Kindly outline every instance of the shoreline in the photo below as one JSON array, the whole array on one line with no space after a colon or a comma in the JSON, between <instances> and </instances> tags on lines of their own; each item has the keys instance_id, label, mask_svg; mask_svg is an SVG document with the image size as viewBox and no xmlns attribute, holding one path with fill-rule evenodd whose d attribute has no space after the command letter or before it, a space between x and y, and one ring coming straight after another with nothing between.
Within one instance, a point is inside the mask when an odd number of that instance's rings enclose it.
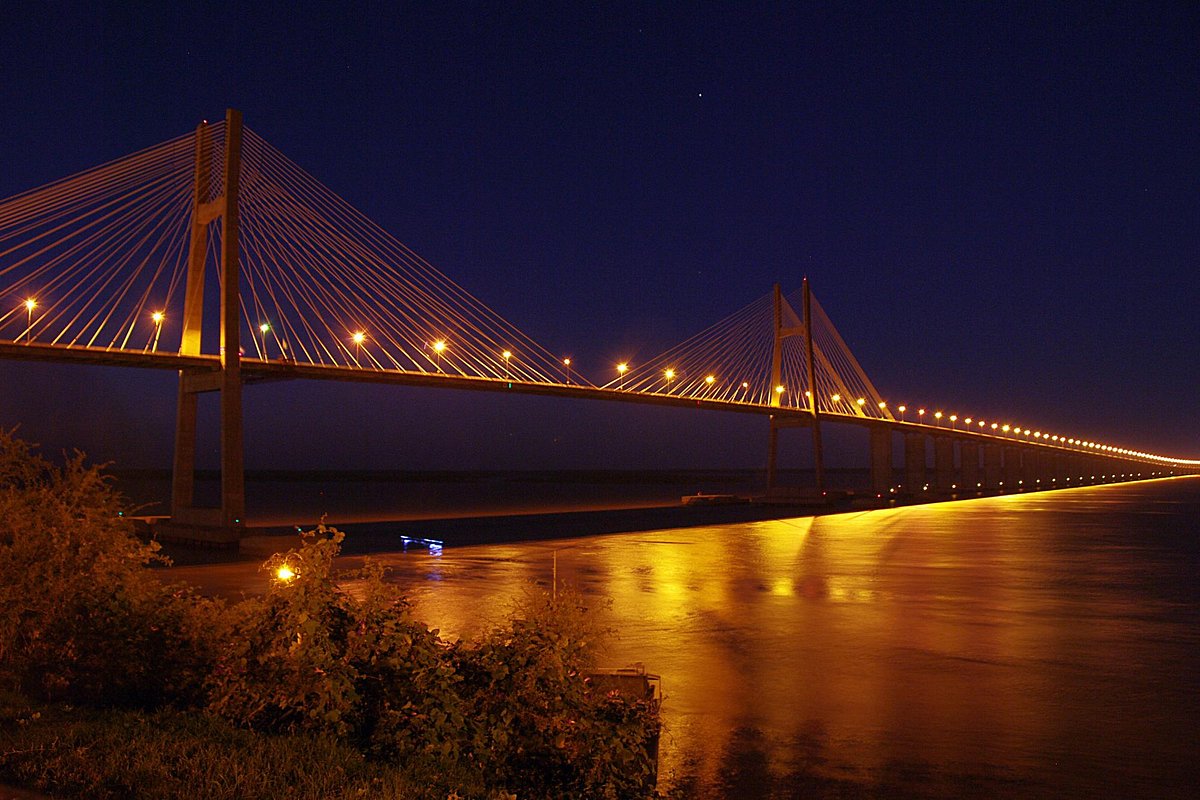
<instances>
[{"instance_id":1,"label":"shoreline","mask_svg":"<svg viewBox=\"0 0 1200 800\"><path fill-rule=\"evenodd\" d=\"M735 505L698 506L670 505L623 505L618 507L490 513L435 517L417 516L407 518L352 521L327 520L325 524L344 533L342 556L357 556L404 551L406 540L432 540L444 547L454 547L562 539L795 518L859 510L843 504L773 504L747 503ZM223 550L162 541L162 552L178 566L257 561L298 546L298 531L316 529L316 525L274 525L249 527L238 550Z\"/></svg>"}]
</instances>

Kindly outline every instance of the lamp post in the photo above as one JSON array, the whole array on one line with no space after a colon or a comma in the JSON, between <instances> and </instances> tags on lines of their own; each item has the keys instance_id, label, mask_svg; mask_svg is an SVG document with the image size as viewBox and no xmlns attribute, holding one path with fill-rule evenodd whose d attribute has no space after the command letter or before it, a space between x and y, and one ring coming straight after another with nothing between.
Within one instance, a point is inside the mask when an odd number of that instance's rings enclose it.
<instances>
[{"instance_id":1,"label":"lamp post","mask_svg":"<svg viewBox=\"0 0 1200 800\"><path fill-rule=\"evenodd\" d=\"M664 375L666 383L666 390L668 394L670 392L670 388L671 382L675 376L675 372L673 368L668 368L664 371Z\"/></svg>"},{"instance_id":2,"label":"lamp post","mask_svg":"<svg viewBox=\"0 0 1200 800\"><path fill-rule=\"evenodd\" d=\"M267 361L267 347L266 343L267 339L267 335L271 328L269 323L265 322L259 325L259 330L262 336L262 360Z\"/></svg>"},{"instance_id":3,"label":"lamp post","mask_svg":"<svg viewBox=\"0 0 1200 800\"><path fill-rule=\"evenodd\" d=\"M37 306L36 300L32 298L28 298L24 303L27 313L27 319L26 340L28 344L31 340L32 320L33 311Z\"/></svg>"},{"instance_id":4,"label":"lamp post","mask_svg":"<svg viewBox=\"0 0 1200 800\"><path fill-rule=\"evenodd\" d=\"M619 376L619 388L624 391L624 383L625 375L628 369L627 363L624 362L617 364L616 369Z\"/></svg>"},{"instance_id":5,"label":"lamp post","mask_svg":"<svg viewBox=\"0 0 1200 800\"><path fill-rule=\"evenodd\" d=\"M152 347L152 352L156 352L161 332L162 324L165 318L165 315L163 311L156 311L151 314L151 319L155 326L155 330Z\"/></svg>"},{"instance_id":6,"label":"lamp post","mask_svg":"<svg viewBox=\"0 0 1200 800\"><path fill-rule=\"evenodd\" d=\"M442 354L446 347L446 341L440 339L432 342L432 348L435 353L435 360L437 371L441 373L440 359Z\"/></svg>"},{"instance_id":7,"label":"lamp post","mask_svg":"<svg viewBox=\"0 0 1200 800\"><path fill-rule=\"evenodd\" d=\"M504 350L501 354L505 364L505 374L506 380L511 380L510 363L512 352L508 350Z\"/></svg>"},{"instance_id":8,"label":"lamp post","mask_svg":"<svg viewBox=\"0 0 1200 800\"><path fill-rule=\"evenodd\" d=\"M355 359L357 363L361 354L361 347L365 340L365 332L359 331L353 334L352 339L356 347Z\"/></svg>"},{"instance_id":9,"label":"lamp post","mask_svg":"<svg viewBox=\"0 0 1200 800\"><path fill-rule=\"evenodd\" d=\"M567 357L563 359L563 363L565 368L565 374L566 384L570 385L571 381L571 358Z\"/></svg>"}]
</instances>

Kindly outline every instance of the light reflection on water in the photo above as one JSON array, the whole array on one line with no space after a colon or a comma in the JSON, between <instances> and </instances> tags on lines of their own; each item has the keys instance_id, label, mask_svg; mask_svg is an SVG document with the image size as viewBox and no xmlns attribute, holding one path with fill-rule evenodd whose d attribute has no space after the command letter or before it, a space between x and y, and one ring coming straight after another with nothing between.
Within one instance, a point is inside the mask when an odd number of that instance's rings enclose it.
<instances>
[{"instance_id":1,"label":"light reflection on water","mask_svg":"<svg viewBox=\"0 0 1200 800\"><path fill-rule=\"evenodd\" d=\"M448 548L435 558L421 552L383 555L427 622L450 636L469 636L497 620L532 581L548 586L556 558L559 578L609 608L609 622L619 633L607 656L614 666L639 661L662 676L666 697L661 776L694 797L1037 796L1188 797L1200 775L1194 763L1200 709L1200 594L1194 581L1200 561L1200 478L1073 490L790 520L519 544Z\"/></svg>"}]
</instances>

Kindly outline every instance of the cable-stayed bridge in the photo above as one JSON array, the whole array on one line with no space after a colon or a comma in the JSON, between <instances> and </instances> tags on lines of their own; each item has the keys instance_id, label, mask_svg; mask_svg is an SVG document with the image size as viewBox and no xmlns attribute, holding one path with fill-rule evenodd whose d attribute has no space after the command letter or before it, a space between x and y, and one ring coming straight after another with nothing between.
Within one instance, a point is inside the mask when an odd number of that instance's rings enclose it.
<instances>
[{"instance_id":1,"label":"cable-stayed bridge","mask_svg":"<svg viewBox=\"0 0 1200 800\"><path fill-rule=\"evenodd\" d=\"M1064 434L892 404L877 391L804 281L793 295L775 290L653 359L616 365L598 382L531 338L363 215L252 131L232 109L223 122L199 125L195 131L0 202L0 357L178 370L179 384L172 504L174 522L236 533L244 517L242 392L245 385L259 380L300 379L370 382L588 398L758 414L769 418L768 486L774 485L778 431L792 426L810 429L821 488L821 424L854 424L869 429L873 489L881 496L898 491L1041 488L1200 471L1200 461L1149 453ZM194 501L197 399L204 392L220 393L222 507L198 508ZM895 484L893 438L904 434L904 481ZM927 477L931 442L934 478Z\"/></svg>"}]
</instances>

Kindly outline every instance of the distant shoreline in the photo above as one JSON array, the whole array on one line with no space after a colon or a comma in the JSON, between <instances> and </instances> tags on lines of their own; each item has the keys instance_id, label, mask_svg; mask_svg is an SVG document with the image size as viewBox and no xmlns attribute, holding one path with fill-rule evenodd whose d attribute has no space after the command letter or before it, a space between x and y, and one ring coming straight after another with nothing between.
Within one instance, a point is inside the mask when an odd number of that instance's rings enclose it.
<instances>
[{"instance_id":1,"label":"distant shoreline","mask_svg":"<svg viewBox=\"0 0 1200 800\"><path fill-rule=\"evenodd\" d=\"M715 469L663 469L645 470L623 469L501 470L401 470L325 469L303 470L269 469L246 470L245 477L248 482L360 482L434 482L465 483L501 479L529 482L665 484L686 483L704 479L733 480L765 480L765 468ZM108 469L117 480L170 480L172 470L163 468ZM868 473L865 468L834 468L825 469L826 474L847 475ZM220 472L214 469L200 469L195 472L197 480L219 480ZM779 476L812 476L813 469L779 469Z\"/></svg>"}]
</instances>

